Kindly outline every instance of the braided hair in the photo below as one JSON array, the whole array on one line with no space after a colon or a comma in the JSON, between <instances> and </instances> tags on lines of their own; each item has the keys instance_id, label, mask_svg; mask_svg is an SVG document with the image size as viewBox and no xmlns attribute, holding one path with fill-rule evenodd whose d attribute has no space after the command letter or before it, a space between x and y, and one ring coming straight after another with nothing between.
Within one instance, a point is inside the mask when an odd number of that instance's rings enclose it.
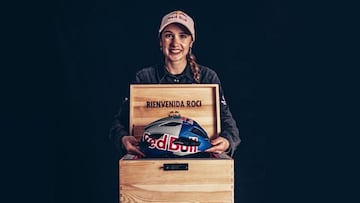
<instances>
[{"instance_id":1,"label":"braided hair","mask_svg":"<svg viewBox=\"0 0 360 203\"><path fill-rule=\"evenodd\" d=\"M190 66L191 70L193 74L193 78L195 81L195 82L199 84L200 82L200 70L198 64L196 63L196 59L195 55L191 53L191 47L187 56L187 59Z\"/></svg>"}]
</instances>

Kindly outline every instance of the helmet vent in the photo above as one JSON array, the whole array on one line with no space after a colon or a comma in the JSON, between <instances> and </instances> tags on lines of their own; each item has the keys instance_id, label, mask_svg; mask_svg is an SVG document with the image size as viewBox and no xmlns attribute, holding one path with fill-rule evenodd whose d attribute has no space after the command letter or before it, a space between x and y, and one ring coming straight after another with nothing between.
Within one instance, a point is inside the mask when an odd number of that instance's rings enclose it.
<instances>
[{"instance_id":1,"label":"helmet vent","mask_svg":"<svg viewBox=\"0 0 360 203\"><path fill-rule=\"evenodd\" d=\"M207 138L207 136L205 134L204 135L202 131L196 128L194 128L190 131L193 133L201 136L202 137Z\"/></svg>"},{"instance_id":2,"label":"helmet vent","mask_svg":"<svg viewBox=\"0 0 360 203\"><path fill-rule=\"evenodd\" d=\"M181 125L181 123L177 122L170 122L166 123L159 126L171 126L169 127Z\"/></svg>"}]
</instances>

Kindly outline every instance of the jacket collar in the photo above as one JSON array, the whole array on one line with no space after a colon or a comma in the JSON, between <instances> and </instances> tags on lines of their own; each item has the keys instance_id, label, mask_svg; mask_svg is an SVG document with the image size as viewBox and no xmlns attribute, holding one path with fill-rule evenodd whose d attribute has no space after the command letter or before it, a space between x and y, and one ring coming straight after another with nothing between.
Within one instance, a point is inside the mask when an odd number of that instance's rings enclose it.
<instances>
[{"instance_id":1,"label":"jacket collar","mask_svg":"<svg viewBox=\"0 0 360 203\"><path fill-rule=\"evenodd\" d=\"M164 63L160 63L162 64L157 65L156 69L157 69L158 78L161 80L162 79L165 77L171 77L175 78L186 77L191 81L193 80L193 74L192 72L189 64L187 64L183 72L183 73L180 74L175 76L176 75L173 75L167 71Z\"/></svg>"}]
</instances>

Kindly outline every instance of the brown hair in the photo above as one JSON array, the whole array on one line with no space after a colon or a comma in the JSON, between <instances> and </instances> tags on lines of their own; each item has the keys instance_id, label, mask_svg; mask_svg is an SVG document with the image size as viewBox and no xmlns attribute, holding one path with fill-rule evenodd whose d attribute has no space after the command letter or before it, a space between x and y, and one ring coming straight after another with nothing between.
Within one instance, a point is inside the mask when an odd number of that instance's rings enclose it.
<instances>
[{"instance_id":1,"label":"brown hair","mask_svg":"<svg viewBox=\"0 0 360 203\"><path fill-rule=\"evenodd\" d=\"M196 59L195 55L191 53L191 47L187 56L187 60L188 60L191 70L193 74L193 79L197 82L195 83L200 83L200 70L198 64L196 63Z\"/></svg>"}]
</instances>

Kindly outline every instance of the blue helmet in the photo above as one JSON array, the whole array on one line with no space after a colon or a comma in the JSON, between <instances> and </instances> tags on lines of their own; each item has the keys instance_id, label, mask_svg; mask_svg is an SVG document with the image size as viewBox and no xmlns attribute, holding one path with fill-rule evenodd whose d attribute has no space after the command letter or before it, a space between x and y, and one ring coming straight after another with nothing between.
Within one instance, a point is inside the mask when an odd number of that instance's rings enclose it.
<instances>
[{"instance_id":1,"label":"blue helmet","mask_svg":"<svg viewBox=\"0 0 360 203\"><path fill-rule=\"evenodd\" d=\"M155 121L149 124L144 128L144 132L141 138L139 146L141 151L145 153L147 157L181 157L185 156L198 154L204 151L212 146L209 138L205 130L195 121L189 118L180 116L170 116Z\"/></svg>"}]
</instances>

